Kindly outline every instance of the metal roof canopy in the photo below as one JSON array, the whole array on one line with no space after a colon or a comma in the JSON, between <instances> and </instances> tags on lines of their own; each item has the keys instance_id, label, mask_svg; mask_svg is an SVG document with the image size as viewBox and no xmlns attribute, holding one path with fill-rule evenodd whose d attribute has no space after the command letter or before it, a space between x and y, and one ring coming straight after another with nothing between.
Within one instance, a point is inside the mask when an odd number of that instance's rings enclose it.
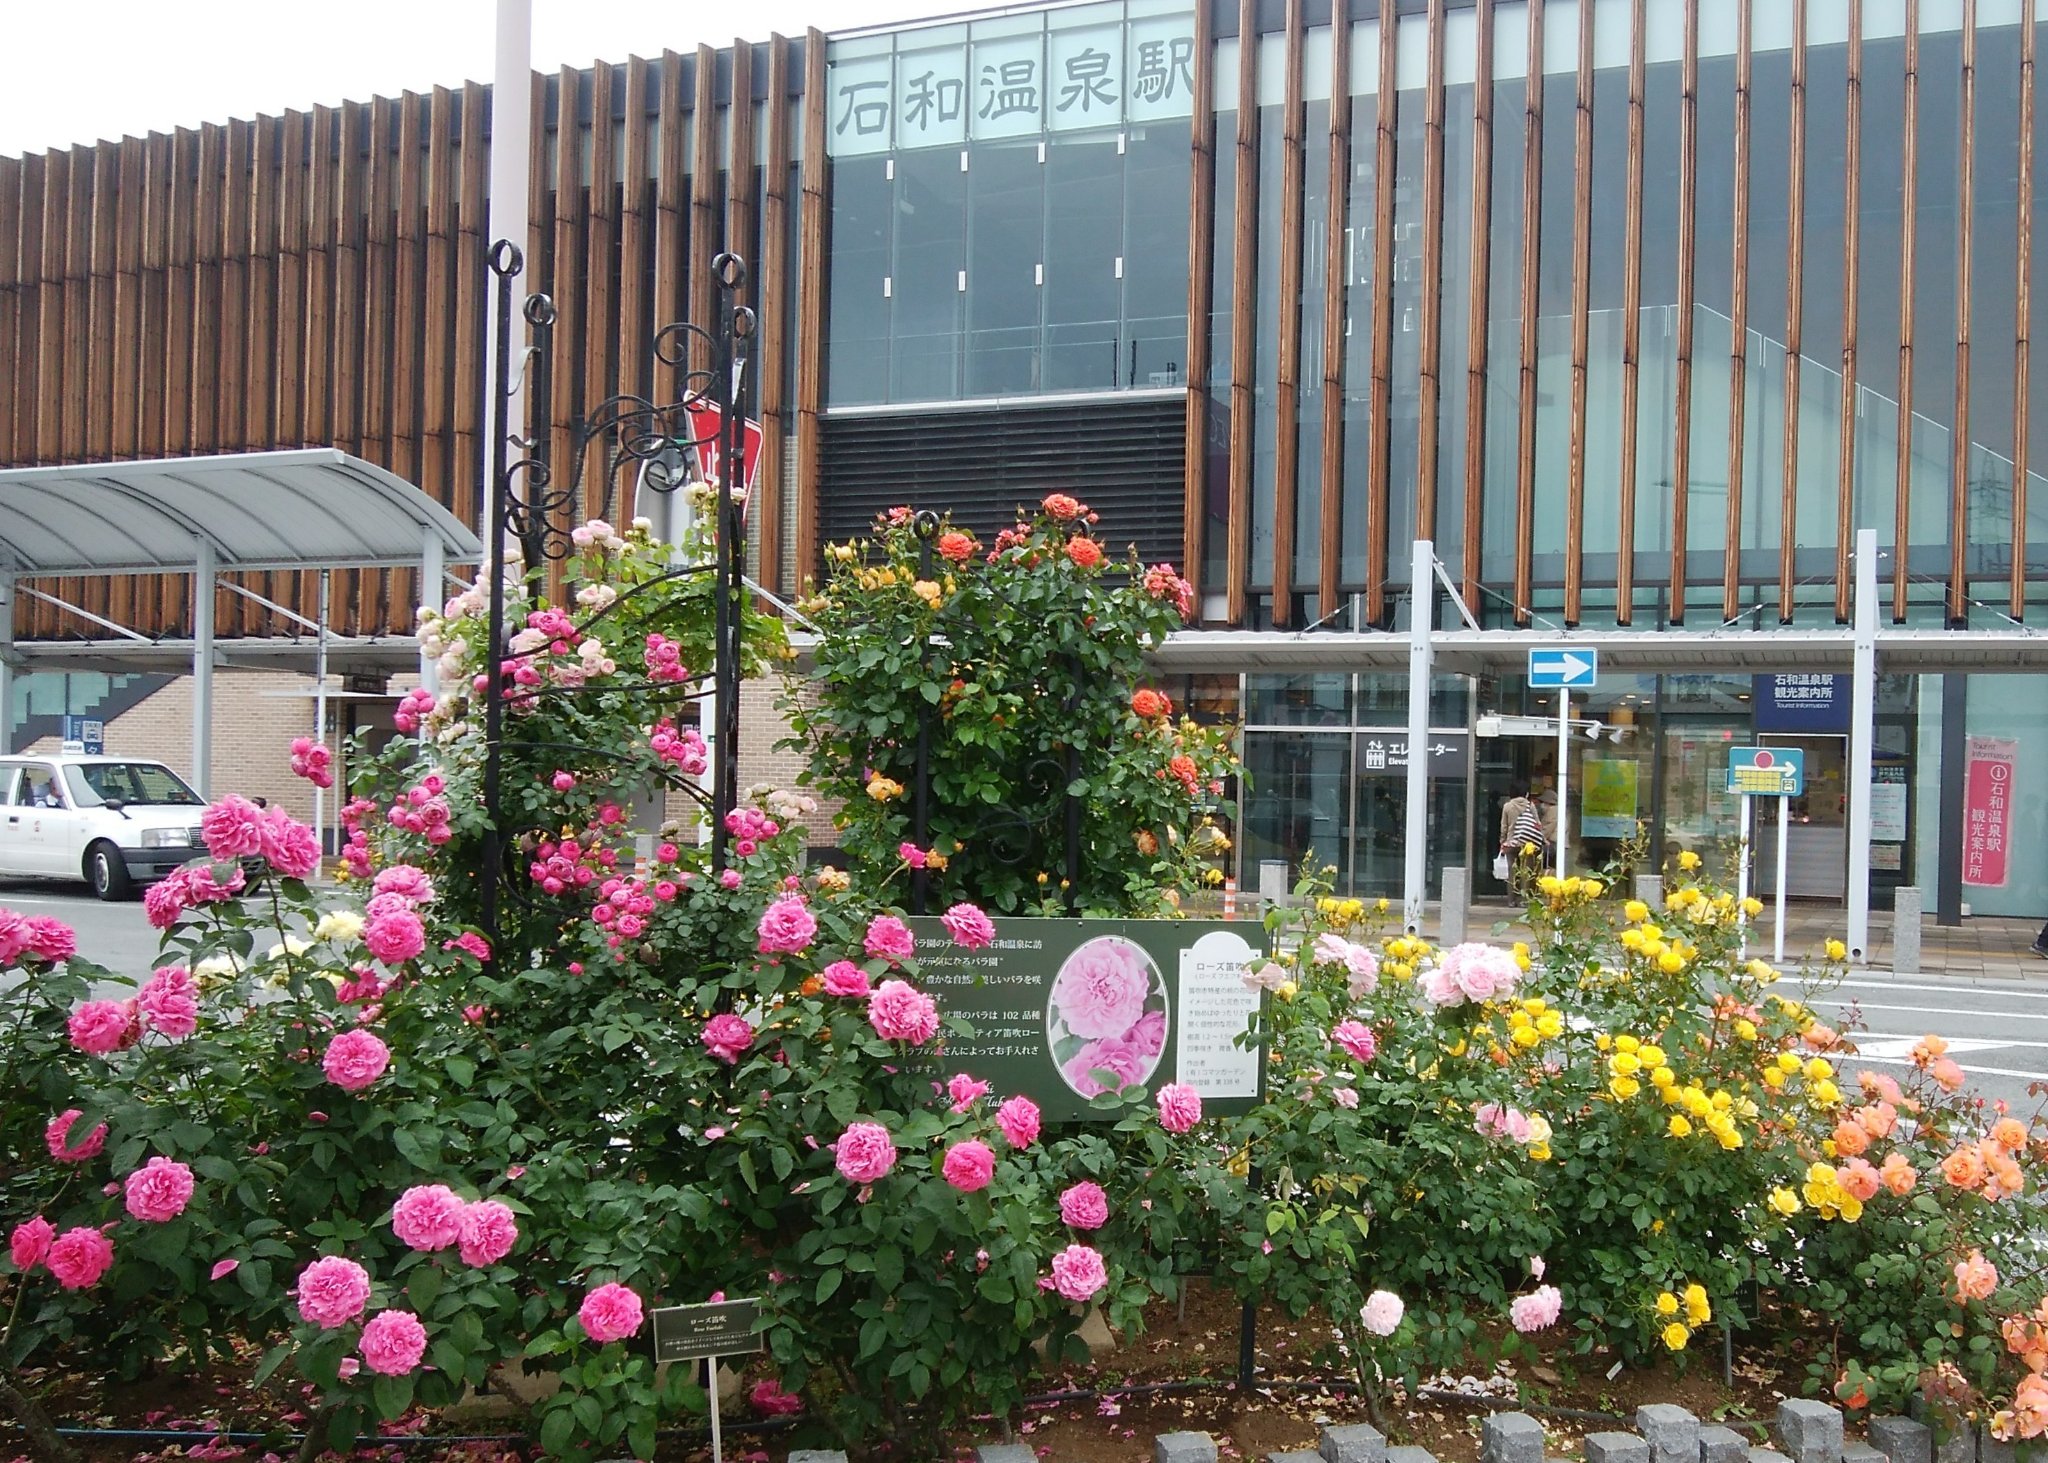
<instances>
[{"instance_id":1,"label":"metal roof canopy","mask_svg":"<svg viewBox=\"0 0 2048 1463\"><path fill-rule=\"evenodd\" d=\"M201 544L211 546L213 569L225 571L417 567L438 548L441 563L481 561L484 549L478 535L420 489L382 468L331 447L298 450L0 470L0 572L39 577L78 577L127 572L197 572L202 566Z\"/></svg>"}]
</instances>

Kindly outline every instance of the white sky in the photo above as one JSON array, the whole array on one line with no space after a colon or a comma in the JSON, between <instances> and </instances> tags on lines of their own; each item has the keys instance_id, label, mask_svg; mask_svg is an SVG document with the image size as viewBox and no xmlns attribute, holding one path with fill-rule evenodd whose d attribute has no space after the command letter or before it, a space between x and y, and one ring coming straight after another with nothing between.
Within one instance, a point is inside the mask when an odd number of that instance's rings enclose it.
<instances>
[{"instance_id":1,"label":"white sky","mask_svg":"<svg viewBox=\"0 0 2048 1463\"><path fill-rule=\"evenodd\" d=\"M0 155L13 155L256 115L491 78L495 0L258 0L0 0L0 50L6 54L6 80L0 87ZM975 9L978 0L533 0L533 62L539 71L690 49L701 43L728 46L736 33L758 42L774 31L799 36L808 25L831 31Z\"/></svg>"}]
</instances>

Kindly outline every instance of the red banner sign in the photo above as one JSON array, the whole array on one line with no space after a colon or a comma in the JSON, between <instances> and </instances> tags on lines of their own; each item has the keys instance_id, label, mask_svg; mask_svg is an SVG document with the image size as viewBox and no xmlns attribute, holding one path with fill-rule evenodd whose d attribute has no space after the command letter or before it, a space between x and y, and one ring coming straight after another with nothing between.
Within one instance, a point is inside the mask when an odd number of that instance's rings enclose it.
<instances>
[{"instance_id":1,"label":"red banner sign","mask_svg":"<svg viewBox=\"0 0 2048 1463\"><path fill-rule=\"evenodd\" d=\"M696 451L701 472L707 480L716 481L720 476L719 460L722 414L715 405L705 402L687 406L692 435L697 439ZM743 487L750 490L756 479L763 442L763 432L759 422L749 419L743 422Z\"/></svg>"},{"instance_id":2,"label":"red banner sign","mask_svg":"<svg viewBox=\"0 0 2048 1463\"><path fill-rule=\"evenodd\" d=\"M2009 739L1970 736L1967 744L1962 883L1981 888L2003 888L2008 880L2014 770L2017 758L2017 741Z\"/></svg>"}]
</instances>

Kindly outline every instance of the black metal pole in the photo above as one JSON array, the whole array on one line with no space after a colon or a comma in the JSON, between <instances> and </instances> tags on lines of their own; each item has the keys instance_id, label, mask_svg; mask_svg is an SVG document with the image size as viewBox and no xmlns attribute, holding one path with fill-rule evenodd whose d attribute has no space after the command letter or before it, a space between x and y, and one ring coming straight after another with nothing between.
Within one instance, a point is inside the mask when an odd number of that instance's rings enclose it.
<instances>
[{"instance_id":1,"label":"black metal pole","mask_svg":"<svg viewBox=\"0 0 2048 1463\"><path fill-rule=\"evenodd\" d=\"M931 704L920 697L913 777L913 842L921 851L929 848L930 770L929 766ZM933 541L939 526L938 515L927 510L918 513L914 521L914 530L919 541L920 564L919 579L931 580L933 571ZM929 875L924 867L911 871L911 911L915 916L928 913ZM920 636L919 656L920 678L928 665L931 636L927 633Z\"/></svg>"},{"instance_id":2,"label":"black metal pole","mask_svg":"<svg viewBox=\"0 0 2048 1463\"><path fill-rule=\"evenodd\" d=\"M722 252L713 263L722 297L712 396L719 409L716 566L714 716L717 730L715 751L712 867L721 874L727 865L727 817L738 803L739 682L741 671L745 553L742 500L746 487L745 455L746 341L752 332L753 313L737 302L746 278L745 264L737 255Z\"/></svg>"},{"instance_id":3,"label":"black metal pole","mask_svg":"<svg viewBox=\"0 0 2048 1463\"><path fill-rule=\"evenodd\" d=\"M502 749L503 683L500 666L505 622L505 568L503 557L508 493L508 450L512 324L512 281L524 268L520 250L509 241L500 240L489 250L488 267L496 279L497 308L493 379L491 465L486 489L488 506L484 569L489 578L485 689L486 755L482 793L486 816L480 884L480 923L494 949L498 942L498 888L504 859L500 823L500 790Z\"/></svg>"}]
</instances>

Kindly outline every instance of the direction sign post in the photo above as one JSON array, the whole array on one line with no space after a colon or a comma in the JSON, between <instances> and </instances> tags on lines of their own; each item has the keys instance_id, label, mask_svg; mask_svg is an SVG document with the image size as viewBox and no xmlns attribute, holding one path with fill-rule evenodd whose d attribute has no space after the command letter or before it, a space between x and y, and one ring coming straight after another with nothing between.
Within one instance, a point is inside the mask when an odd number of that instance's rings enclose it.
<instances>
[{"instance_id":1,"label":"direction sign post","mask_svg":"<svg viewBox=\"0 0 2048 1463\"><path fill-rule=\"evenodd\" d=\"M1555 871L1557 878L1565 878L1568 862L1567 806L1569 769L1570 694L1573 689L1592 690L1597 682L1597 649L1560 648L1529 649L1526 682L1531 689L1556 689L1559 694L1557 737L1556 822L1554 831Z\"/></svg>"},{"instance_id":2,"label":"direction sign post","mask_svg":"<svg viewBox=\"0 0 2048 1463\"><path fill-rule=\"evenodd\" d=\"M1804 792L1804 750L1796 748L1748 747L1730 749L1727 773L1727 790L1740 798L1740 850L1738 898L1747 903L1751 854L1752 800L1757 797L1772 797L1778 801L1778 824L1774 918L1773 964L1782 964L1784 957L1789 801ZM1738 927L1744 931L1742 950L1746 953L1746 912L1738 905Z\"/></svg>"}]
</instances>

